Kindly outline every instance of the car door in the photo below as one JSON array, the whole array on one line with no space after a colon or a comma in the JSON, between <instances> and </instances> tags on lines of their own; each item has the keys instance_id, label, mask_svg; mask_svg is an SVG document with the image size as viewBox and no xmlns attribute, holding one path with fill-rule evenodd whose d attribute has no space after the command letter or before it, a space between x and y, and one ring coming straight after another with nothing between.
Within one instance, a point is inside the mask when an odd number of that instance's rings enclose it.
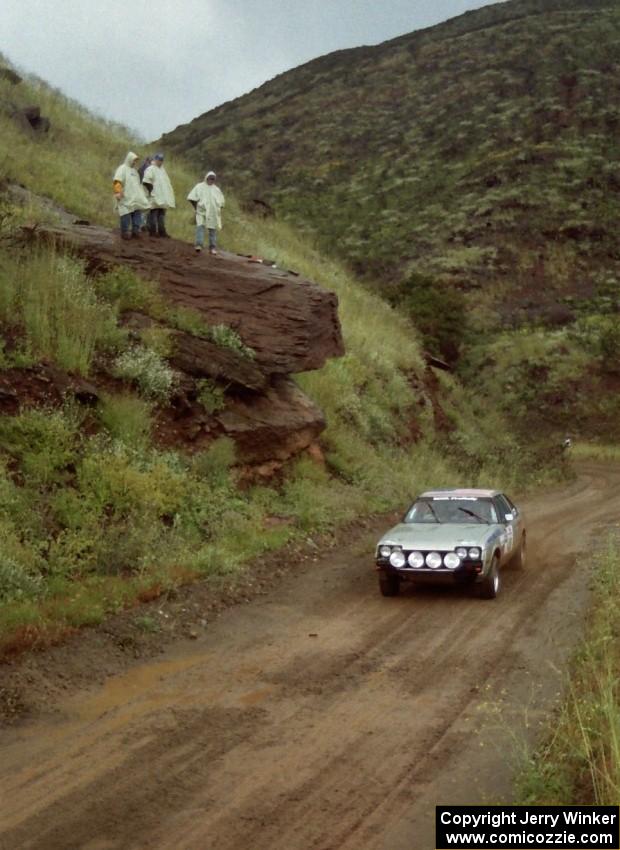
<instances>
[{"instance_id":1,"label":"car door","mask_svg":"<svg viewBox=\"0 0 620 850\"><path fill-rule=\"evenodd\" d=\"M508 500L504 495L500 494L495 497L494 501L500 522L504 528L504 534L503 561L509 560L515 552L520 538L519 527L520 517L514 506Z\"/></svg>"},{"instance_id":2,"label":"car door","mask_svg":"<svg viewBox=\"0 0 620 850\"><path fill-rule=\"evenodd\" d=\"M501 494L507 503L513 516L514 540L514 551L516 552L520 544L521 539L525 530L525 524L524 517L522 513L507 495Z\"/></svg>"}]
</instances>

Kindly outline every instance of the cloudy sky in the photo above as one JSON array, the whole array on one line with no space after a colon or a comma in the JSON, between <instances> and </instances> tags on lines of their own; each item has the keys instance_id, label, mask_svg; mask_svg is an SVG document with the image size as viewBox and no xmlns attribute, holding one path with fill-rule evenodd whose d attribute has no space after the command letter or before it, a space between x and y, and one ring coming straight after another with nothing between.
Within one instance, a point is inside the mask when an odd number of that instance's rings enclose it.
<instances>
[{"instance_id":1,"label":"cloudy sky","mask_svg":"<svg viewBox=\"0 0 620 850\"><path fill-rule=\"evenodd\" d=\"M96 113L134 129L148 141L222 103L247 92L280 73L323 54L342 48L372 44L425 27L498 0L0 0L0 51L19 69L38 75Z\"/></svg>"}]
</instances>

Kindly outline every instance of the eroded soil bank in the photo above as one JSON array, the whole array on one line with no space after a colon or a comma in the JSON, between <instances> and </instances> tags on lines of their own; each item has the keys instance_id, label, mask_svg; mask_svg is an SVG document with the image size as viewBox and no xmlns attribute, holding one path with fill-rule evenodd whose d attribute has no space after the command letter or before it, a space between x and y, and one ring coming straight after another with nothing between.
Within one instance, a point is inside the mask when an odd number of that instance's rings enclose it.
<instances>
[{"instance_id":1,"label":"eroded soil bank","mask_svg":"<svg viewBox=\"0 0 620 850\"><path fill-rule=\"evenodd\" d=\"M358 534L356 541L300 563L271 583L262 575L262 595L223 611L191 640L176 640L156 659L140 660L88 688L77 678L66 681L66 690L50 689L48 705L34 699L30 716L0 732L0 847L4 850L252 850L430 850L434 845L434 804L510 802L513 767L519 743L531 737L559 694L568 655L578 635L587 600L590 545L602 528L617 522L620 509L620 470L591 462L580 466L577 482L527 501L530 558L525 572L506 571L503 592L496 601L482 601L461 590L419 590L386 600L377 593L370 542L376 529ZM44 692L46 653L22 666L39 695ZM89 652L77 642L72 652ZM55 662L49 676L59 675Z\"/></svg>"}]
</instances>

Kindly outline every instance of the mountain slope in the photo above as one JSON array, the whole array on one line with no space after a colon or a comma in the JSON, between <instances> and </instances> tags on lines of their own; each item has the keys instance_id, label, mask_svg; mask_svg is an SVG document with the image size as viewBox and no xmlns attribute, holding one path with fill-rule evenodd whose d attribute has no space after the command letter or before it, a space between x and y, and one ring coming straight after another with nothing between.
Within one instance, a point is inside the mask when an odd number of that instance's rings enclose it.
<instances>
[{"instance_id":1,"label":"mountain slope","mask_svg":"<svg viewBox=\"0 0 620 850\"><path fill-rule=\"evenodd\" d=\"M215 169L245 199L259 198L273 206L278 214L317 233L322 246L348 259L358 272L392 282L412 268L472 288L487 280L506 281L514 294L542 276L560 287L563 295L579 295L583 266L607 261L619 207L620 175L617 170L620 87L618 83L620 8L616 0L552 2L513 1L468 13L447 23L378 45L332 53L279 76L249 94L205 114L163 137L162 144Z\"/></svg>"}]
</instances>

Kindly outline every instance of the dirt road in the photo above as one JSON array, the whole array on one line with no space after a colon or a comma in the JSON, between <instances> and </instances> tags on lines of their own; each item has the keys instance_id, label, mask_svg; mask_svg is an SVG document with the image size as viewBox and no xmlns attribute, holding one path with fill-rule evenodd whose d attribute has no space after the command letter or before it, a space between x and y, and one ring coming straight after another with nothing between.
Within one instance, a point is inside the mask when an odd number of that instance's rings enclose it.
<instances>
[{"instance_id":1,"label":"dirt road","mask_svg":"<svg viewBox=\"0 0 620 850\"><path fill-rule=\"evenodd\" d=\"M620 470L584 463L576 483L524 504L529 517L529 565L523 573L506 571L502 595L495 601L482 601L459 590L418 590L390 600L379 597L366 540L281 581L269 598L228 610L199 641L175 646L159 662L142 664L96 688L70 695L54 720L36 719L0 734L0 848L6 850L325 850L430 850L434 847L434 804L510 802L513 764L520 742L531 736L560 689L566 657L577 636L587 597L588 559L575 557L586 551L596 529L616 523L620 514Z\"/></svg>"}]
</instances>

